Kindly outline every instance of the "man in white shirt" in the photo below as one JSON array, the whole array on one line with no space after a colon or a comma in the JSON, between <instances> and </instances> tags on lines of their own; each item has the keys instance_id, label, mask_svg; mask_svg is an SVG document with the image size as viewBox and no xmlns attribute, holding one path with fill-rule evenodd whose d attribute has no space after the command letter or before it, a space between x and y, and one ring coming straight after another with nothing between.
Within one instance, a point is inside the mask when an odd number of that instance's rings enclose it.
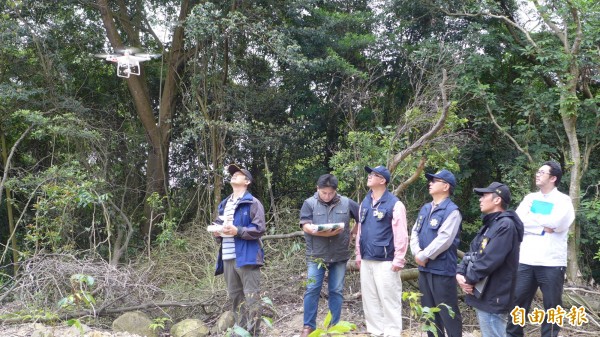
<instances>
[{"instance_id":1,"label":"man in white shirt","mask_svg":"<svg viewBox=\"0 0 600 337\"><path fill-rule=\"evenodd\" d=\"M567 249L568 231L575 218L575 214L572 202L569 196L558 191L557 187L562 179L562 170L558 163L551 161L546 161L536 173L536 185L540 191L527 195L517 208L516 212L524 224L524 236L521 246L515 296L515 307L524 308L528 312L538 286L543 294L543 304L545 310L552 309L562 304L562 296L567 259ZM555 324L549 324L545 318L541 330L541 337L557 337L561 326ZM509 321L507 327L507 336L523 337L523 326L519 325Z\"/></svg>"}]
</instances>

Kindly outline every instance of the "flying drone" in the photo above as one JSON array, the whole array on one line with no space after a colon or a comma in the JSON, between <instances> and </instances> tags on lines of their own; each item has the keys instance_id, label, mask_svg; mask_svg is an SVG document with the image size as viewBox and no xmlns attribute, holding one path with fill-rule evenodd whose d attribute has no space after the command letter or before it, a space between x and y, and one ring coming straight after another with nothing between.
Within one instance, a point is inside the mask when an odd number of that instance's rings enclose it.
<instances>
[{"instance_id":1,"label":"flying drone","mask_svg":"<svg viewBox=\"0 0 600 337\"><path fill-rule=\"evenodd\" d=\"M103 59L108 62L117 63L117 76L125 78L129 78L132 75L140 75L140 62L147 61L162 56L159 54L142 53L140 49L136 48L125 48L116 50L114 54L95 54L95 56Z\"/></svg>"}]
</instances>

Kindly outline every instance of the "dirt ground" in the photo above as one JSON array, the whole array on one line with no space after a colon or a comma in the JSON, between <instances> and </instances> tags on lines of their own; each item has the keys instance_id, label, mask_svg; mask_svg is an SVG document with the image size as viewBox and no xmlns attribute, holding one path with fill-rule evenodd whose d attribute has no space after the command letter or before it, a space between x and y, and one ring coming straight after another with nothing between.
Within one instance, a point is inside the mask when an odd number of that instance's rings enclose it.
<instances>
[{"instance_id":1,"label":"dirt ground","mask_svg":"<svg viewBox=\"0 0 600 337\"><path fill-rule=\"evenodd\" d=\"M272 329L263 326L263 337L299 337L303 324L302 302L295 298L291 303L287 303L277 307L277 312ZM347 336L362 337L369 337L364 325L360 300L348 299L343 306L342 319L357 324L357 331L346 334ZM19 325L0 325L0 337L30 337L35 330L39 330L40 324L21 324ZM474 313L470 308L460 308L463 316L463 337L481 337ZM560 337L600 336L600 331L595 331L590 325L577 328L566 326L561 330ZM416 322L403 314L403 337L426 337L425 333L421 332ZM105 329L92 328L86 331L83 337L141 337L136 335L124 333L115 333ZM56 326L50 328L56 337L78 337L82 336L74 328L63 326ZM322 322L327 312L327 304L325 299L321 299L319 306L318 324ZM526 331L526 336L538 337L540 333L539 326L527 326ZM164 331L160 337L170 337L168 331Z\"/></svg>"}]
</instances>

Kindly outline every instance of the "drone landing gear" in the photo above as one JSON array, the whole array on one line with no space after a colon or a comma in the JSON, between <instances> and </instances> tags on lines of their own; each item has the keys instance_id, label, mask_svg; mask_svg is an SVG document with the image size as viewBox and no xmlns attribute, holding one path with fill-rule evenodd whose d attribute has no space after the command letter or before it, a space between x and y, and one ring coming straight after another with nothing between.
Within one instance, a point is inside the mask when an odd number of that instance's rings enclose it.
<instances>
[{"instance_id":1,"label":"drone landing gear","mask_svg":"<svg viewBox=\"0 0 600 337\"><path fill-rule=\"evenodd\" d=\"M118 62L117 67L117 75L118 77L129 78L131 74L132 75L140 75L140 65L138 61L130 61L126 62Z\"/></svg>"}]
</instances>

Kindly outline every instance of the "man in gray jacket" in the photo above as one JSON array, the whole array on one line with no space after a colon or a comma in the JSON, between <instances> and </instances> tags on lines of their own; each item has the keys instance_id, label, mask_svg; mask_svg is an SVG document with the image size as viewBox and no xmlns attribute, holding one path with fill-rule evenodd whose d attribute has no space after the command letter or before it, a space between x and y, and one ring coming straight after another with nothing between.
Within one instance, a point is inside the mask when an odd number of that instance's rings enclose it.
<instances>
[{"instance_id":1,"label":"man in gray jacket","mask_svg":"<svg viewBox=\"0 0 600 337\"><path fill-rule=\"evenodd\" d=\"M356 202L344 196L337 194L338 179L330 173L320 176L317 182L317 192L311 197L305 200L300 211L300 225L304 233L306 244L306 255L308 268L307 279L307 287L304 297L304 326L300 336L305 337L315 330L319 297L326 271L328 271L328 301L329 309L332 315L331 325L335 325L340 320L343 298L344 281L347 262L350 256L349 244L350 236L350 218L358 222L358 213L359 207Z\"/></svg>"}]
</instances>

